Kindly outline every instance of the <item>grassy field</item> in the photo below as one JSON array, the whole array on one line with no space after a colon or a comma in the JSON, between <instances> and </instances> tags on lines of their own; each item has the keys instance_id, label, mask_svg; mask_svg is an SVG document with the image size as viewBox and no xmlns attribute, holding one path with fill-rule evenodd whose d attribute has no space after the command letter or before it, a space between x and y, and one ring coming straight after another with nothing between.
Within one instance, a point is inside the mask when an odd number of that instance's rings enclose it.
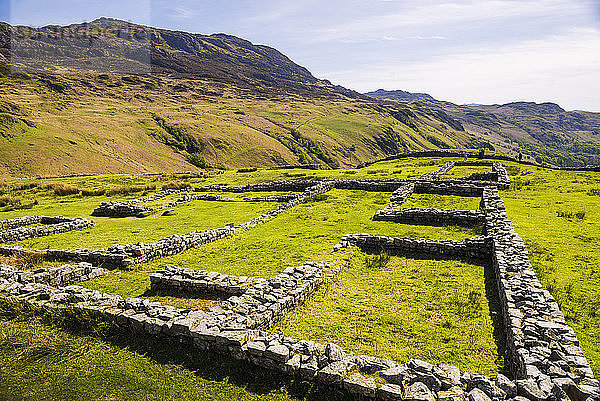
<instances>
[{"instance_id":1,"label":"grassy field","mask_svg":"<svg viewBox=\"0 0 600 401\"><path fill-rule=\"evenodd\" d=\"M412 357L455 364L464 369L493 375L503 367L501 334L494 333L495 301L491 296L486 269L459 262L433 262L394 258L375 269L367 256L353 251L332 253L332 248L343 234L363 232L382 235L458 239L479 235L479 231L450 227L412 226L371 220L372 215L387 204L390 194L334 190L314 201L304 203L267 223L227 239L84 283L87 287L125 296L140 296L187 308L206 308L220 301L175 298L149 293L149 274L169 264L239 275L273 276L287 267L318 260L343 267L341 273L302 307L286 317L274 328L295 337L337 342L348 350L402 360ZM232 364L215 377L162 351L160 358L151 357L143 339L131 346L127 341L68 330L26 314L3 312L0 335L0 398L20 384L25 386L12 399L132 399L138 390L144 399L258 399L265 400L312 399L311 391L284 380L268 383L266 391L252 378L238 378L244 368ZM513 182L510 189L501 193L516 230L527 243L533 265L544 286L552 292L581 341L582 347L596 374L600 374L600 270L596 262L600 246L600 174L556 171L505 162ZM98 228L21 242L30 246L83 247L94 238L94 244L122 243L147 237L157 238L170 233L180 233L247 220L277 205L273 203L223 203L197 201L175 208L178 215L149 219L98 219ZM80 192L60 197L44 186L50 181L85 189L120 186L156 186L156 190L172 181L173 177L104 176L45 180L8 180L0 185L3 197L21 197L23 202L38 202L30 208L0 212L0 219L40 214L90 217L91 210L108 196L82 196ZM378 163L365 169L321 171L293 170L261 170L244 173L226 171L222 174L182 179L194 186L210 184L237 185L275 179L414 177L436 169L448 159L407 159ZM404 206L476 209L480 199L415 194ZM110 199L131 199L141 196L143 192L114 196ZM243 197L247 194L223 194L227 197ZM208 358L187 354L180 358ZM121 390L108 390L109 382ZM153 202L157 205L174 198Z\"/></svg>"},{"instance_id":2,"label":"grassy field","mask_svg":"<svg viewBox=\"0 0 600 401\"><path fill-rule=\"evenodd\" d=\"M502 370L503 362L497 350L490 311L497 317L496 305L487 305L484 268L454 261L429 261L392 257L389 262L375 267L368 263L370 257L360 253L350 258L341 273L303 306L285 317L275 328L294 338L306 338L324 343L333 342L358 354L376 355L394 360L406 362L411 358L448 363L470 371L474 371L493 376Z\"/></svg>"}]
</instances>

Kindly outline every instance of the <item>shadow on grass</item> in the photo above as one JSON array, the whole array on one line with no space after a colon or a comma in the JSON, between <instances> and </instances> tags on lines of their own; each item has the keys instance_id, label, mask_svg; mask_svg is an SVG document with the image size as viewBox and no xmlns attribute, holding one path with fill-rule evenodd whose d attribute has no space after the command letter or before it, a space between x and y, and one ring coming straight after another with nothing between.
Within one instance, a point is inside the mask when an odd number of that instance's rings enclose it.
<instances>
[{"instance_id":1,"label":"shadow on grass","mask_svg":"<svg viewBox=\"0 0 600 401\"><path fill-rule=\"evenodd\" d=\"M294 399L310 401L341 401L353 399L344 391L327 388L280 373L259 367L246 361L237 361L230 357L196 349L188 344L181 344L169 338L157 338L143 333L120 329L111 323L105 321L94 313L70 310L50 311L38 309L27 304L0 299L0 321L37 319L46 326L56 328L72 336L96 338L116 347L128 350L162 365L173 365L183 367L202 379L219 382L227 382L257 395L265 395L283 389Z\"/></svg>"},{"instance_id":2,"label":"shadow on grass","mask_svg":"<svg viewBox=\"0 0 600 401\"><path fill-rule=\"evenodd\" d=\"M496 280L493 265L489 262L484 265L484 273L486 297L488 301L489 311L493 326L493 335L496 346L497 347L498 355L496 362L499 368L499 372L509 377L513 376L508 369L505 356L507 351L506 334L504 330L503 315L499 295L499 291Z\"/></svg>"}]
</instances>

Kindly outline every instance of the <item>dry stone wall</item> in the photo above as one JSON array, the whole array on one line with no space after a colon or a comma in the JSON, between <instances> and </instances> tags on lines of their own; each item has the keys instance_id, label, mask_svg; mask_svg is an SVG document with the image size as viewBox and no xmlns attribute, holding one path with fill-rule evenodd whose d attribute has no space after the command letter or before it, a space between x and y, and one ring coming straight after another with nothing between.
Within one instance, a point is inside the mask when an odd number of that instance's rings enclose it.
<instances>
[{"instance_id":1,"label":"dry stone wall","mask_svg":"<svg viewBox=\"0 0 600 401\"><path fill-rule=\"evenodd\" d=\"M373 218L376 221L388 221L405 224L428 225L440 226L453 225L468 227L473 227L485 224L485 216L482 212L475 210L458 210L446 209L424 208L402 208L395 210L385 209L377 211Z\"/></svg>"},{"instance_id":2,"label":"dry stone wall","mask_svg":"<svg viewBox=\"0 0 600 401\"><path fill-rule=\"evenodd\" d=\"M493 242L492 258L501 302L510 358L509 365L518 379L519 394L533 400L568 399L579 401L590 399L600 399L600 387L580 347L575 333L566 322L558 305L549 292L543 289L528 258L528 253L523 241L515 231L507 217L504 205L496 188L490 187L484 190L483 203L486 214L486 230Z\"/></svg>"},{"instance_id":3,"label":"dry stone wall","mask_svg":"<svg viewBox=\"0 0 600 401\"><path fill-rule=\"evenodd\" d=\"M92 216L101 217L123 218L124 217L142 217L146 213L150 212L153 209L146 207L137 205L132 203L124 202L110 201L106 201L108 202L103 202L92 212Z\"/></svg>"},{"instance_id":4,"label":"dry stone wall","mask_svg":"<svg viewBox=\"0 0 600 401\"><path fill-rule=\"evenodd\" d=\"M70 218L62 216L53 217L45 216L31 216L15 219L2 221L0 225L6 227L14 227L0 232L0 243L17 241L45 236L93 227L97 224L84 218ZM26 227L34 224L42 224L31 227Z\"/></svg>"},{"instance_id":5,"label":"dry stone wall","mask_svg":"<svg viewBox=\"0 0 600 401\"><path fill-rule=\"evenodd\" d=\"M64 265L57 267L44 268L33 270L18 270L6 264L0 264L0 280L5 280L9 282L24 283L37 283L56 287L67 286L76 283L93 279L106 274L106 270L101 268L97 268L88 263L81 263L74 265Z\"/></svg>"},{"instance_id":6,"label":"dry stone wall","mask_svg":"<svg viewBox=\"0 0 600 401\"><path fill-rule=\"evenodd\" d=\"M224 355L237 360L244 360L264 368L278 371L326 386L344 390L358 398L381 400L489 400L498 401L508 399L516 401L516 384L500 374L494 380L479 374L461 372L458 367L442 364L432 364L414 359L405 364L371 356L353 354L332 343L322 344L313 341L293 339L286 336L248 328L259 321L237 313L244 303L235 300L241 297L232 296L220 306L206 312L183 310L136 298L126 299L77 286L55 287L33 281L30 276L0 275L0 292L14 301L25 302L44 310L53 309L76 312L86 311L110 322L118 329L159 337L201 350ZM254 300L259 304L266 304L267 315L277 318L277 311L282 311L296 299L301 303L306 296L307 284L322 281L323 266L308 264L297 268L291 268L274 278L257 284L246 291L246 301ZM375 374L381 377L381 382L367 375ZM257 306L255 310L264 315L264 308Z\"/></svg>"},{"instance_id":7,"label":"dry stone wall","mask_svg":"<svg viewBox=\"0 0 600 401\"><path fill-rule=\"evenodd\" d=\"M355 246L368 253L380 253L385 252L393 256L407 256L421 258L448 259L457 259L471 261L489 261L491 254L490 245L490 239L485 237L475 237L466 239L461 241L445 240L438 241L420 238L422 239L390 237L365 234L349 234L344 236L334 249L338 249Z\"/></svg>"}]
</instances>

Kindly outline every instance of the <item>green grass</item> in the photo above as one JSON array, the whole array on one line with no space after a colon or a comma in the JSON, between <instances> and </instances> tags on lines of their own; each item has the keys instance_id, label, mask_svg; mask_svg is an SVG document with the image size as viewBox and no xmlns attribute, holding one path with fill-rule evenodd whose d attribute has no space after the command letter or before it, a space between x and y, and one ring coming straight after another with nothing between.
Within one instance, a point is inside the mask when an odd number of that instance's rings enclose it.
<instances>
[{"instance_id":1,"label":"green grass","mask_svg":"<svg viewBox=\"0 0 600 401\"><path fill-rule=\"evenodd\" d=\"M118 243L144 242L157 240L170 235L187 233L196 230L203 230L222 227L231 222L239 224L249 220L275 207L276 204L266 203L194 201L177 207L174 215L143 218L116 218L88 217L96 222L98 226L85 230L73 231L59 235L43 237L22 241L18 244L28 247L41 249L50 248L79 248L84 244L91 248L98 248L105 247ZM86 216L90 213L88 209Z\"/></svg>"},{"instance_id":2,"label":"green grass","mask_svg":"<svg viewBox=\"0 0 600 401\"><path fill-rule=\"evenodd\" d=\"M394 257L382 267L377 268L369 267L365 260L369 256L359 253L349 259L347 264L337 277L327 284L303 306L286 316L273 330L280 330L290 337L311 339L322 343L333 342L357 354L375 355L403 362L415 357L427 361L453 364L464 370L494 375L502 368L502 359L498 355L497 347L494 341L492 321L485 291L484 268L454 261L425 261Z\"/></svg>"},{"instance_id":3,"label":"green grass","mask_svg":"<svg viewBox=\"0 0 600 401\"><path fill-rule=\"evenodd\" d=\"M318 400L339 399L333 394L314 390L308 386L294 382L273 372L268 372L253 366L222 360L192 349L168 344L138 335L122 335L98 334L96 329L76 328L58 317L44 318L37 317L27 310L18 310L18 315L12 311L2 310L0 321L0 399L8 401L87 400L116 401L159 400L211 400L215 401L246 400L265 401Z\"/></svg>"},{"instance_id":4,"label":"green grass","mask_svg":"<svg viewBox=\"0 0 600 401\"><path fill-rule=\"evenodd\" d=\"M491 172L492 170L491 166L456 166L451 169L448 173L443 176L444 179L459 179L465 177L474 173L487 172Z\"/></svg>"}]
</instances>

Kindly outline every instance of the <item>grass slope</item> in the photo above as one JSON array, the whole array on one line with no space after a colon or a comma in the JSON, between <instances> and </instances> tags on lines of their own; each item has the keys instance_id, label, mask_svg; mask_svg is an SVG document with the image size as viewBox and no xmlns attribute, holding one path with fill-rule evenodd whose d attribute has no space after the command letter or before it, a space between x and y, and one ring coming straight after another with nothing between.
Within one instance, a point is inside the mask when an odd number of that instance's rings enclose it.
<instances>
[{"instance_id":1,"label":"grass slope","mask_svg":"<svg viewBox=\"0 0 600 401\"><path fill-rule=\"evenodd\" d=\"M448 126L427 108L397 105L382 106L372 102L354 99L307 97L291 93L267 97L229 85L203 80L177 79L162 75L128 77L84 74L80 75L40 77L0 76L0 176L22 176L82 173L128 173L196 170L205 167L244 167L307 163L316 163L331 167L357 165L361 162L410 149L457 148L469 143L469 135Z\"/></svg>"}]
</instances>

